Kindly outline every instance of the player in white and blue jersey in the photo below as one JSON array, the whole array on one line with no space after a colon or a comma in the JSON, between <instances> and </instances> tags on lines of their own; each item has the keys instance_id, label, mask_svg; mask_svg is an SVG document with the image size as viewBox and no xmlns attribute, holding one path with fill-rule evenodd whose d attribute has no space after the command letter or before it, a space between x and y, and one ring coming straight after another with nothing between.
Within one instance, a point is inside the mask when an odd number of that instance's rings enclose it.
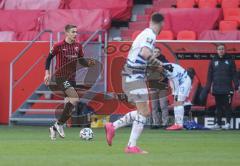
<instances>
[{"instance_id":1,"label":"player in white and blue jersey","mask_svg":"<svg viewBox=\"0 0 240 166\"><path fill-rule=\"evenodd\" d=\"M191 87L191 79L188 74L188 73L184 68L177 64L173 63L163 63L162 65L164 69L163 72L164 76L168 78L172 89L172 93L174 96L174 110L175 124L174 124L166 129L168 130L179 130L183 129L184 106L184 103L189 94Z\"/></svg>"},{"instance_id":2,"label":"player in white and blue jersey","mask_svg":"<svg viewBox=\"0 0 240 166\"><path fill-rule=\"evenodd\" d=\"M107 123L105 127L106 133L107 142L111 147L112 143L112 140L115 134L115 130L119 128L127 125L132 124L132 129L128 144L125 149L125 153L143 154L147 152L140 149L136 144L137 141L142 132L148 116L150 116L151 110L150 104L151 98L150 92L146 82L146 70L148 65L155 65L159 66L159 69L163 69L160 66L161 62L152 56L155 43L156 37L160 32L162 28L164 19L162 15L158 13L154 13L151 17L149 28L147 28L140 33L136 38L133 43L130 51L125 65L122 74L122 86L124 93L128 96L128 101L133 102L136 106L137 110L130 112L126 114L121 118L113 123Z\"/></svg>"}]
</instances>

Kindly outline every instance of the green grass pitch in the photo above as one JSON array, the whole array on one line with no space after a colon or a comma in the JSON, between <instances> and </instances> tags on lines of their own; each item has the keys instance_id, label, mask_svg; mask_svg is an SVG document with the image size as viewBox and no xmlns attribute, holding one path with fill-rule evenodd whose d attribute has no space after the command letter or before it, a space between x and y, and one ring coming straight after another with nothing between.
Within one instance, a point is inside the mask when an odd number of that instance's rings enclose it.
<instances>
[{"instance_id":1,"label":"green grass pitch","mask_svg":"<svg viewBox=\"0 0 240 166\"><path fill-rule=\"evenodd\" d=\"M80 128L65 128L66 139L59 138L55 141L51 141L48 136L48 127L32 127L16 126L10 127L4 126L0 126L0 166L86 166L90 165L99 166L129 166L150 166L154 165L159 166L240 166L240 131L182 131L172 132L161 130L155 130L145 129L138 143L139 146L151 153L143 155L131 155L123 153L123 150L128 140L130 132L130 128L119 129L116 134L112 147L108 147L105 140L105 134L103 129L93 129L95 136L94 140L90 141L86 141L80 140L79 135Z\"/></svg>"}]
</instances>

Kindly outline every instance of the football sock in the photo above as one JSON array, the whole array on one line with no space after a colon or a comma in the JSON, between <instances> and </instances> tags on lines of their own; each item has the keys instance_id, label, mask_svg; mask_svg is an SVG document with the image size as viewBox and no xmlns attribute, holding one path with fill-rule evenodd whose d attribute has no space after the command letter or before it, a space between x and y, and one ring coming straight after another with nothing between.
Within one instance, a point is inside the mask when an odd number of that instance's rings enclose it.
<instances>
[{"instance_id":1,"label":"football sock","mask_svg":"<svg viewBox=\"0 0 240 166\"><path fill-rule=\"evenodd\" d=\"M144 124L146 123L147 118L143 116L138 113L137 114L133 122L132 129L130 136L129 143L128 141L128 146L131 147L136 146L136 143L144 128Z\"/></svg>"},{"instance_id":2,"label":"football sock","mask_svg":"<svg viewBox=\"0 0 240 166\"><path fill-rule=\"evenodd\" d=\"M58 122L56 122L60 125L63 125L71 116L72 111L74 107L75 106L71 103L70 102L66 103L66 104L63 110L62 114L58 120Z\"/></svg>"},{"instance_id":3,"label":"football sock","mask_svg":"<svg viewBox=\"0 0 240 166\"><path fill-rule=\"evenodd\" d=\"M132 111L126 114L121 118L113 123L113 125L115 130L119 128L123 127L132 123L135 118L136 114L137 116L137 111Z\"/></svg>"},{"instance_id":4,"label":"football sock","mask_svg":"<svg viewBox=\"0 0 240 166\"><path fill-rule=\"evenodd\" d=\"M174 109L175 122L176 123L174 124L183 125L184 111L184 107L182 106L175 106Z\"/></svg>"}]
</instances>

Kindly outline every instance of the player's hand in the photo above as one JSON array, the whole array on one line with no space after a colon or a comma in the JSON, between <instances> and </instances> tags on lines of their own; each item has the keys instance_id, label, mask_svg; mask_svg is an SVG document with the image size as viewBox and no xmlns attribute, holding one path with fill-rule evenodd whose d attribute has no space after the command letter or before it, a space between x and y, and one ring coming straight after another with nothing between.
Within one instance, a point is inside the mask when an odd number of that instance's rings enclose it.
<instances>
[{"instance_id":1,"label":"player's hand","mask_svg":"<svg viewBox=\"0 0 240 166\"><path fill-rule=\"evenodd\" d=\"M88 66L94 66L96 63L97 62L93 59L89 59L87 62L88 62Z\"/></svg>"},{"instance_id":2,"label":"player's hand","mask_svg":"<svg viewBox=\"0 0 240 166\"><path fill-rule=\"evenodd\" d=\"M44 81L45 85L49 85L50 78L50 74L45 74Z\"/></svg>"}]
</instances>

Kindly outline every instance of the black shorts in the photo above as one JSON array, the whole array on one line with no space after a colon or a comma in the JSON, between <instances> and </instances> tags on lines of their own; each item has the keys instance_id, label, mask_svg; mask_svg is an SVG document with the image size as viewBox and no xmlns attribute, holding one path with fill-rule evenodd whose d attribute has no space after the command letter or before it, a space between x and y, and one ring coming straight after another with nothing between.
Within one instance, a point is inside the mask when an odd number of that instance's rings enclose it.
<instances>
[{"instance_id":1,"label":"black shorts","mask_svg":"<svg viewBox=\"0 0 240 166\"><path fill-rule=\"evenodd\" d=\"M63 78L56 78L56 83L59 91L63 91L63 92L69 88L71 87L75 88L76 86L76 81L71 80L67 80Z\"/></svg>"}]
</instances>

